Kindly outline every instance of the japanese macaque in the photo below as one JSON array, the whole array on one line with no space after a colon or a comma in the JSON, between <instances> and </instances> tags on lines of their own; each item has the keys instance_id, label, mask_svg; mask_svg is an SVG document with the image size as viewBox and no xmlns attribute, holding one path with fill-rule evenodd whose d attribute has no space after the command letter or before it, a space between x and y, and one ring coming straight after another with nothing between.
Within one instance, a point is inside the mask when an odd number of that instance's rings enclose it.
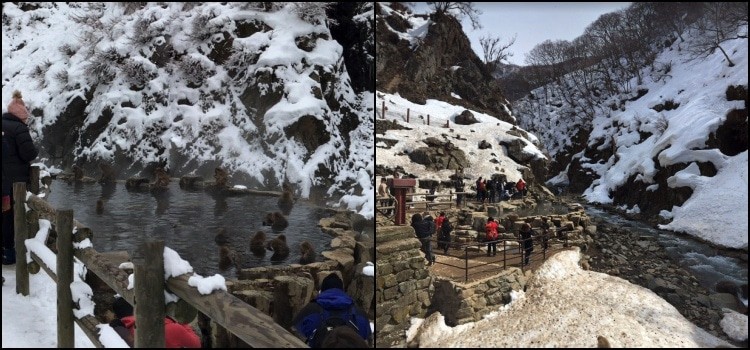
<instances>
[{"instance_id":1,"label":"japanese macaque","mask_svg":"<svg viewBox=\"0 0 750 350\"><path fill-rule=\"evenodd\" d=\"M109 164L103 163L99 163L99 167L102 173L100 179L99 178L99 183L104 184L114 184L116 180L114 170Z\"/></svg>"},{"instance_id":2,"label":"japanese macaque","mask_svg":"<svg viewBox=\"0 0 750 350\"><path fill-rule=\"evenodd\" d=\"M286 241L286 237L282 234L271 240L266 243L266 249L273 251L273 255L271 257L271 261L277 261L286 259L288 256L290 251Z\"/></svg>"},{"instance_id":3,"label":"japanese macaque","mask_svg":"<svg viewBox=\"0 0 750 350\"><path fill-rule=\"evenodd\" d=\"M250 242L250 249L253 254L257 256L264 256L266 251L265 244L266 236L265 232L261 231L257 231L253 237Z\"/></svg>"},{"instance_id":4,"label":"japanese macaque","mask_svg":"<svg viewBox=\"0 0 750 350\"><path fill-rule=\"evenodd\" d=\"M278 201L278 204L279 208L284 215L288 215L290 214L293 207L294 201L293 196L291 191L287 191L285 190L282 194Z\"/></svg>"},{"instance_id":5,"label":"japanese macaque","mask_svg":"<svg viewBox=\"0 0 750 350\"><path fill-rule=\"evenodd\" d=\"M218 188L227 188L228 186L228 175L227 171L220 167L216 167L215 170L214 176L215 182L215 187Z\"/></svg>"},{"instance_id":6,"label":"japanese macaque","mask_svg":"<svg viewBox=\"0 0 750 350\"><path fill-rule=\"evenodd\" d=\"M83 173L83 169L77 165L74 165L73 168L73 172L74 176L73 177L74 181L78 182L82 181L84 176Z\"/></svg>"},{"instance_id":7,"label":"japanese macaque","mask_svg":"<svg viewBox=\"0 0 750 350\"><path fill-rule=\"evenodd\" d=\"M226 270L234 264L238 269L240 266L240 262L238 258L237 252L232 249L227 245L220 245L219 248L219 270Z\"/></svg>"},{"instance_id":8,"label":"japanese macaque","mask_svg":"<svg viewBox=\"0 0 750 350\"><path fill-rule=\"evenodd\" d=\"M278 212L272 212L274 213L269 212L266 216L261 225L267 226L271 226L272 229L278 231L285 229L288 225L288 222L286 218L282 213Z\"/></svg>"},{"instance_id":9,"label":"japanese macaque","mask_svg":"<svg viewBox=\"0 0 750 350\"><path fill-rule=\"evenodd\" d=\"M315 262L316 257L316 253L312 244L307 241L303 241L300 246L300 258L299 263L304 265L309 264Z\"/></svg>"},{"instance_id":10,"label":"japanese macaque","mask_svg":"<svg viewBox=\"0 0 750 350\"><path fill-rule=\"evenodd\" d=\"M171 180L165 169L162 167L157 167L154 172L155 181L151 185L151 190L163 190L167 189Z\"/></svg>"},{"instance_id":11,"label":"japanese macaque","mask_svg":"<svg viewBox=\"0 0 750 350\"><path fill-rule=\"evenodd\" d=\"M227 236L226 229L224 228L219 228L216 235L214 239L217 244L220 245L225 245L229 243L229 237Z\"/></svg>"}]
</instances>

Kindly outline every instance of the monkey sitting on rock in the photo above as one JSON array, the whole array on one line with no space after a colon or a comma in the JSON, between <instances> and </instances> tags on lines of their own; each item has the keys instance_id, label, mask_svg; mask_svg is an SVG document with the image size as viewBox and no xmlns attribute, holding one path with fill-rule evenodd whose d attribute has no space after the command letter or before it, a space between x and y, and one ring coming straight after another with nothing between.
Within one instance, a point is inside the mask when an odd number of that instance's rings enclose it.
<instances>
[{"instance_id":1,"label":"monkey sitting on rock","mask_svg":"<svg viewBox=\"0 0 750 350\"><path fill-rule=\"evenodd\" d=\"M103 163L99 163L99 167L102 173L98 183L106 185L115 184L116 179L114 169L109 164Z\"/></svg>"},{"instance_id":2,"label":"monkey sitting on rock","mask_svg":"<svg viewBox=\"0 0 750 350\"><path fill-rule=\"evenodd\" d=\"M309 264L315 262L316 258L316 253L312 244L307 241L303 241L300 246L300 258L299 263L303 265Z\"/></svg>"},{"instance_id":3,"label":"monkey sitting on rock","mask_svg":"<svg viewBox=\"0 0 750 350\"><path fill-rule=\"evenodd\" d=\"M150 184L150 189L153 193L153 191L162 191L167 190L171 180L165 169L162 167L157 167L154 171L155 181Z\"/></svg>"}]
</instances>

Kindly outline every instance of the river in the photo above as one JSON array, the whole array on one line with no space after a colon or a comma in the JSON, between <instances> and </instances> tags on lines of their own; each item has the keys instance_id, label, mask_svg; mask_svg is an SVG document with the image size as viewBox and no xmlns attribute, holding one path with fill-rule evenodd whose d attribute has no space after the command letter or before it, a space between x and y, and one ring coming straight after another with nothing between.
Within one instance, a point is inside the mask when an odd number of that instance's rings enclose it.
<instances>
[{"instance_id":1,"label":"river","mask_svg":"<svg viewBox=\"0 0 750 350\"><path fill-rule=\"evenodd\" d=\"M728 250L716 248L704 242L685 234L681 234L670 231L657 229L648 224L611 213L593 205L583 204L586 214L593 219L604 221L614 226L642 235L654 236L657 241L667 252L670 258L682 266L689 269L699 281L704 288L714 292L716 283L721 280L727 280L732 281L739 285L748 283L748 267L747 262L735 257L737 253L727 254ZM515 211L521 216L563 214L568 212L568 204L541 202L533 209Z\"/></svg>"},{"instance_id":2,"label":"river","mask_svg":"<svg viewBox=\"0 0 750 350\"><path fill-rule=\"evenodd\" d=\"M223 270L219 268L219 247L213 240L219 228L225 228L229 239L229 246L236 251L242 268L297 263L299 259L299 245L304 239L313 244L318 255L318 260L322 262L321 252L329 247L331 237L321 231L317 225L320 218L327 214L324 208L312 205L299 199L287 217L290 226L276 233L268 226L261 226L266 212L279 211L277 203L278 197L251 195L216 198L202 191L189 191L181 189L176 181L172 181L164 196L156 196L148 192L134 192L126 190L124 183L119 182L114 189L107 191L99 183L72 184L54 180L47 201L57 209L72 209L77 220L92 229L94 249L101 252L126 250L132 256L135 249L148 238L163 239L166 247L173 249L192 265L196 273L205 276L219 273L227 277L236 277L235 266ZM268 240L284 233L290 250L290 256L282 262L270 262L271 252L267 252L264 257L257 257L250 252L249 245L250 239L259 230L265 231ZM96 201L102 198L104 211L100 214L96 214Z\"/></svg>"},{"instance_id":3,"label":"river","mask_svg":"<svg viewBox=\"0 0 750 350\"><path fill-rule=\"evenodd\" d=\"M590 205L584 205L585 211L589 217L606 221L610 224L641 235L654 236L659 244L666 250L670 258L691 271L705 289L715 292L716 281L727 280L732 281L739 285L748 283L748 269L747 262L727 254L722 250L687 235L665 230L656 229L645 223L620 216Z\"/></svg>"}]
</instances>

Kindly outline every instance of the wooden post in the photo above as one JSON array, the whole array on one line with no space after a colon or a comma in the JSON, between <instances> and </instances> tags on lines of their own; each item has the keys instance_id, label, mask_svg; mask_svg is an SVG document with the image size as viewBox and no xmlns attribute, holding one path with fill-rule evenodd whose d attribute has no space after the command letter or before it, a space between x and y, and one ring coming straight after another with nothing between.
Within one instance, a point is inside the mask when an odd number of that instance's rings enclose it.
<instances>
[{"instance_id":1,"label":"wooden post","mask_svg":"<svg viewBox=\"0 0 750 350\"><path fill-rule=\"evenodd\" d=\"M29 191L36 195L38 195L40 191L40 170L39 166L31 166L30 169L30 174Z\"/></svg>"},{"instance_id":2,"label":"wooden post","mask_svg":"<svg viewBox=\"0 0 750 350\"><path fill-rule=\"evenodd\" d=\"M503 269L506 269L506 239L503 239Z\"/></svg>"},{"instance_id":3,"label":"wooden post","mask_svg":"<svg viewBox=\"0 0 750 350\"><path fill-rule=\"evenodd\" d=\"M447 128L451 127L449 126L450 120L447 120L446 123L446 128Z\"/></svg>"},{"instance_id":4,"label":"wooden post","mask_svg":"<svg viewBox=\"0 0 750 350\"><path fill-rule=\"evenodd\" d=\"M427 124L429 127L430 123L430 116L428 113L427 118Z\"/></svg>"},{"instance_id":5,"label":"wooden post","mask_svg":"<svg viewBox=\"0 0 750 350\"><path fill-rule=\"evenodd\" d=\"M56 227L58 233L57 242L58 251L56 257L57 271L57 339L59 348L72 348L75 346L74 337L74 329L73 324L74 320L72 296L71 285L73 281L73 247L72 242L73 214L73 210L58 210L57 216Z\"/></svg>"},{"instance_id":6,"label":"wooden post","mask_svg":"<svg viewBox=\"0 0 750 350\"><path fill-rule=\"evenodd\" d=\"M465 253L465 258L464 256L465 264L465 283L469 282L468 281L468 268L469 270L468 263L468 251L467 247L464 247Z\"/></svg>"},{"instance_id":7,"label":"wooden post","mask_svg":"<svg viewBox=\"0 0 750 350\"><path fill-rule=\"evenodd\" d=\"M163 254L164 250L164 241L148 241L141 246L141 256L133 259L135 283L135 312L136 320L135 347L142 348L165 348L165 306L164 291L165 287Z\"/></svg>"},{"instance_id":8,"label":"wooden post","mask_svg":"<svg viewBox=\"0 0 750 350\"><path fill-rule=\"evenodd\" d=\"M407 124L409 122L410 114L410 109L407 109L406 120Z\"/></svg>"},{"instance_id":9,"label":"wooden post","mask_svg":"<svg viewBox=\"0 0 750 350\"><path fill-rule=\"evenodd\" d=\"M382 113L382 118L385 119L386 119L386 115L385 114L386 110L385 105L385 101L382 101L382 109L381 107Z\"/></svg>"},{"instance_id":10,"label":"wooden post","mask_svg":"<svg viewBox=\"0 0 750 350\"><path fill-rule=\"evenodd\" d=\"M25 201L26 203L26 183L22 182L15 182L13 186L14 214L14 242L16 253L16 293L26 296L29 296L29 277L26 259L26 248L24 242L28 237L28 228L26 220Z\"/></svg>"}]
</instances>

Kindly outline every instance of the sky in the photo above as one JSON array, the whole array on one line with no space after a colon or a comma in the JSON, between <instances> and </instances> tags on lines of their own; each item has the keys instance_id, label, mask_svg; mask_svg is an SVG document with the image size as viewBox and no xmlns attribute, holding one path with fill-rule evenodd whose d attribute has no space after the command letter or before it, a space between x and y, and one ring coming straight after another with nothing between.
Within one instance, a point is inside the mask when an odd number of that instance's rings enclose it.
<instances>
[{"instance_id":1,"label":"sky","mask_svg":"<svg viewBox=\"0 0 750 350\"><path fill-rule=\"evenodd\" d=\"M631 3L627 2L474 2L475 7L483 12L478 18L482 28L474 30L469 19L463 19L462 24L476 54L482 59L483 53L479 40L483 36L501 37L501 44L507 44L512 37L516 35L516 40L509 50L515 54L508 59L511 64L525 66L525 55L537 45L547 40L571 40L583 34L585 28L597 19L600 15L625 8ZM426 3L415 3L415 13L423 13L427 7Z\"/></svg>"},{"instance_id":2,"label":"sky","mask_svg":"<svg viewBox=\"0 0 750 350\"><path fill-rule=\"evenodd\" d=\"M2 265L2 274L5 279L2 288L2 348L57 348L56 322L56 283L43 271L30 276L30 296L24 296L16 293L15 265ZM165 280L173 276L189 274L188 284L204 295L220 290L227 291L226 280L223 275L201 276L194 273L191 265L172 249L165 247L164 258ZM74 281L71 285L72 297L80 306L80 310L74 310L74 317L82 317L93 314L95 305L91 298L92 290L83 280L81 276L85 275L83 265L77 261L74 265ZM40 229L33 238L26 240L27 249L39 256L50 270L56 271L56 255L44 243L49 233L50 225L49 220L39 219ZM108 324L101 324L100 342L106 347L119 348L127 348L127 345ZM74 340L76 348L95 348L94 344L75 323ZM363 275L374 276L374 265L369 261L363 268ZM165 295L165 303L175 302L180 298L168 292ZM93 246L90 240L86 239L81 243L76 245L77 250ZM128 289L134 289L134 276L130 273Z\"/></svg>"},{"instance_id":3,"label":"sky","mask_svg":"<svg viewBox=\"0 0 750 350\"><path fill-rule=\"evenodd\" d=\"M671 64L669 75L646 66L642 72L643 81L640 85L634 80L624 85L648 91L642 97L631 101L634 91L605 97L598 105L606 106L624 100L624 109L597 110L592 122L593 128L589 141L590 146L603 139L605 148L614 140L617 156L605 161L582 159L583 166L597 176L582 198L592 203L612 204L611 193L633 175L655 189L656 159L662 167L679 163L689 164L666 181L670 187L690 186L694 194L682 204L660 213L668 222L658 228L688 234L721 246L746 250L748 241L748 150L732 156L705 147L708 137L725 119L728 111L745 108L743 101L726 101L727 86L748 85L748 53L747 38L722 43L725 51L732 53L733 67L729 67L722 54L718 51L704 59L689 60L686 51L678 48L691 43L676 43L657 54L655 68ZM596 347L596 335L605 335L614 347L712 347L718 344L714 338L685 320L673 307L650 291L613 276L582 270L577 267L578 255L554 256L536 275L526 295L516 294L517 302L496 310L483 320L451 328L445 325L441 315L436 314L426 320L414 319L407 337L421 347ZM378 136L376 162L390 168L400 166L420 179L447 181L450 171L431 171L409 159L407 152L426 145L421 141L428 137L446 138L464 150L473 163L463 172L472 179L466 181L468 188L476 178L501 166L513 181L520 175L504 150L497 147L498 142L516 137L507 133L509 127L492 116L472 111L480 122L469 126L455 125L455 116L465 108L432 99L421 105L406 100L397 93L389 94L378 91L376 95L378 109L384 101L388 109L385 116L412 130L389 130ZM547 154L554 155L573 139L578 130L566 115L576 110L558 97L541 106L538 100L523 99L513 105L513 113L522 130L540 130L528 139L538 141ZM747 339L747 315L728 313L722 321L724 331L737 339ZM426 35L427 21L409 18L415 27L401 36L414 42L413 38ZM696 162L710 162L718 169L716 176L701 176ZM651 107L668 100L681 104L679 108L658 112ZM563 171L546 183L550 186L566 184L567 178ZM477 146L482 139L489 141L494 149L480 150ZM641 211L635 206L620 208L633 213ZM717 257L708 264L723 264L723 258ZM541 152L538 147L528 146L528 153ZM405 122L406 109L410 109L410 122ZM425 117L429 113L432 125L427 126ZM550 314L562 316L551 323ZM667 123L665 129L659 130L661 120ZM447 194L449 189L441 189L436 194ZM541 88L533 95L542 96Z\"/></svg>"},{"instance_id":4,"label":"sky","mask_svg":"<svg viewBox=\"0 0 750 350\"><path fill-rule=\"evenodd\" d=\"M87 107L83 128L95 126L102 130L88 146L77 149L79 158L114 161L124 150L144 164L183 157L206 164L218 161L230 174L230 180L243 179L258 186L280 183L285 179L296 189L296 196L307 198L313 186L325 184L332 205L351 209L371 219L374 212L372 113L372 92L354 93L343 60L343 48L336 40L319 38L308 52L297 47L296 38L330 30L323 24L315 25L299 19L293 3L286 3L277 10L268 12L244 8L242 3L202 3L189 11L213 17L208 27L235 33L236 23L249 18L260 21L274 30L260 31L247 37L234 37L232 43L234 51L255 59L237 59L248 76L273 76L273 81L265 85L231 77L229 65L220 65L209 59L210 44L217 36L199 42L192 33L195 16L184 16L183 3L149 4L132 14L125 14L122 6L116 3L105 3L103 12L95 17L111 27L94 35L96 53L110 48L124 57L111 80L104 82L90 75L92 58L87 55L86 28L72 19L90 11L81 4L44 3L35 11L23 11L13 4L5 4L2 45L3 107L8 106L13 90L20 90L29 109L43 109L43 118L32 118L29 125L34 141L39 142L47 126L54 125L73 99L85 95L87 90L97 87ZM177 50L185 53L183 59L208 75L198 88L189 83L196 75L181 68L188 64L160 67L149 60L156 43L167 41ZM283 130L307 115L321 121L330 137L309 151L297 137L288 136ZM245 108L242 97L249 83L266 94L272 91L280 96L277 103L268 105L264 115L255 115L253 108ZM135 67L151 75L140 91L131 91L132 79L123 67ZM134 29L142 18L148 19L146 32L154 36L149 45L133 44ZM332 95L342 107L335 112L316 91ZM350 144L343 142L344 124L357 125L349 134ZM315 174L319 167L330 170L332 179L321 179ZM104 123L98 118L105 109L111 111L112 119ZM335 75L334 83L327 84L320 76L326 73ZM349 110L356 122L344 121L345 110ZM354 20L366 21L370 11ZM210 179L214 174L196 174ZM169 103L152 103L164 99ZM191 104L177 103L187 99Z\"/></svg>"}]
</instances>

